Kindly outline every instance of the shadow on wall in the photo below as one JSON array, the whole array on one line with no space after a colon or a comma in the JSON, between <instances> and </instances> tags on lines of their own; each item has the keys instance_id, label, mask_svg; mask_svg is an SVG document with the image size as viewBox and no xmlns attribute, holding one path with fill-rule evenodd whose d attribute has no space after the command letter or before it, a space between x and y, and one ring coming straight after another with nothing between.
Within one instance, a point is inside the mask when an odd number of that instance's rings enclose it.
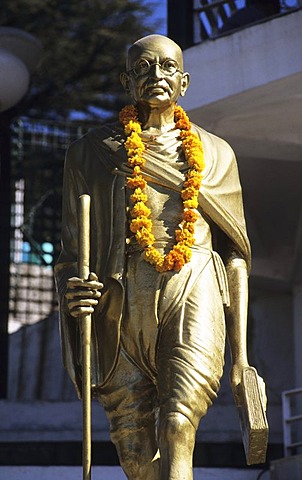
<instances>
[{"instance_id":1,"label":"shadow on wall","mask_svg":"<svg viewBox=\"0 0 302 480\"><path fill-rule=\"evenodd\" d=\"M32 325L27 325L21 328L16 332L9 336L9 362L8 385L8 401L14 401L44 400L47 401L69 401L76 400L77 398L73 385L66 372L62 364L60 342L58 313L55 312L45 319Z\"/></svg>"}]
</instances>

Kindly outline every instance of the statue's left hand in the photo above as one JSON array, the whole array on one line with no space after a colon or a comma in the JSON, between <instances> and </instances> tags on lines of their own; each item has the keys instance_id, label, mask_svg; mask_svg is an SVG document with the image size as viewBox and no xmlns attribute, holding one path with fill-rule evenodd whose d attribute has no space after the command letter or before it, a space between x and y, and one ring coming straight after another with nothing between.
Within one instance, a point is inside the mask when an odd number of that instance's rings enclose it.
<instances>
[{"instance_id":1,"label":"statue's left hand","mask_svg":"<svg viewBox=\"0 0 302 480\"><path fill-rule=\"evenodd\" d=\"M230 382L233 393L236 400L239 399L238 394L238 388L241 382L242 374L244 368L249 367L249 363L243 362L245 363L234 363L231 368L230 373Z\"/></svg>"},{"instance_id":2,"label":"statue's left hand","mask_svg":"<svg viewBox=\"0 0 302 480\"><path fill-rule=\"evenodd\" d=\"M251 366L247 363L235 363L234 365L233 363L230 373L230 381L232 389L236 402L239 400L238 392L238 388L241 382L242 375L243 369L248 367ZM265 383L262 377L257 373L258 381L263 405L265 410L266 410L267 400Z\"/></svg>"}]
</instances>

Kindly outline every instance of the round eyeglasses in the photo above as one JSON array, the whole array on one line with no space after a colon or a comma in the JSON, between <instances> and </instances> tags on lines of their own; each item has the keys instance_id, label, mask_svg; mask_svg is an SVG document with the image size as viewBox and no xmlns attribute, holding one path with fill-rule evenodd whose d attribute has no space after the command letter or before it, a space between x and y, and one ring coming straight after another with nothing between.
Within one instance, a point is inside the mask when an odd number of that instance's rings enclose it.
<instances>
[{"instance_id":1,"label":"round eyeglasses","mask_svg":"<svg viewBox=\"0 0 302 480\"><path fill-rule=\"evenodd\" d=\"M158 62L151 63L145 59L141 59L137 61L132 69L128 70L128 73L133 72L136 77L142 76L147 74L153 66L158 65L160 69L164 75L171 76L177 72L184 73L180 70L179 70L177 62L172 59L167 59L160 63Z\"/></svg>"}]
</instances>

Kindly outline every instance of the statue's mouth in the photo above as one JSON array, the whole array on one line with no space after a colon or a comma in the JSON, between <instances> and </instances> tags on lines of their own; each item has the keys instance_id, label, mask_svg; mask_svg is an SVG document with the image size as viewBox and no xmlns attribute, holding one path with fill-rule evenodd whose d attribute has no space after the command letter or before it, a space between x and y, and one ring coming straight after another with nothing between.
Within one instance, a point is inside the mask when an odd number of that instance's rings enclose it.
<instances>
[{"instance_id":1,"label":"statue's mouth","mask_svg":"<svg viewBox=\"0 0 302 480\"><path fill-rule=\"evenodd\" d=\"M167 87L159 84L155 84L153 85L149 85L146 89L147 92L150 93L166 93L168 91Z\"/></svg>"}]
</instances>

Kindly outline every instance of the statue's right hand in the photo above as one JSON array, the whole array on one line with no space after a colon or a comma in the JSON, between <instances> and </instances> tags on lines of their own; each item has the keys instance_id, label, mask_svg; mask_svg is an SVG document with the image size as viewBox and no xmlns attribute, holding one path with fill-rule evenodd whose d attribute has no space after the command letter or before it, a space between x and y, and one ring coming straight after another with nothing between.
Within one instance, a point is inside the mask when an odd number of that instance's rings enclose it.
<instances>
[{"instance_id":1,"label":"statue's right hand","mask_svg":"<svg viewBox=\"0 0 302 480\"><path fill-rule=\"evenodd\" d=\"M98 276L94 273L90 273L88 279L84 280L77 277L73 277L68 279L67 284L67 289L65 295L67 302L69 312L72 316L76 318L85 316L94 312L94 309L98 303L101 296L101 292L99 290L103 289L103 284L98 281Z\"/></svg>"}]
</instances>

